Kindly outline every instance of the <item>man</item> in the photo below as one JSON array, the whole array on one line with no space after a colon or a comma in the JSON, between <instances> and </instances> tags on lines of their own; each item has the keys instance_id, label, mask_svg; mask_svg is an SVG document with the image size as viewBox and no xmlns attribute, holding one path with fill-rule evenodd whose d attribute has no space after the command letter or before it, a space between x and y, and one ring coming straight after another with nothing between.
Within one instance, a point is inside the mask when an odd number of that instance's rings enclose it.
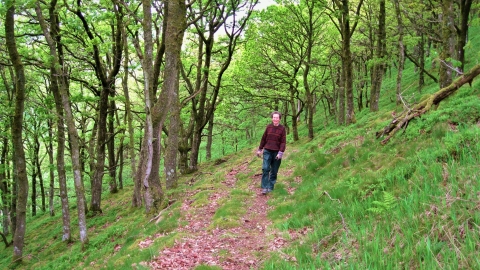
<instances>
[{"instance_id":1,"label":"man","mask_svg":"<svg viewBox=\"0 0 480 270\"><path fill-rule=\"evenodd\" d=\"M286 130L284 126L280 124L281 113L275 110L271 115L272 119L272 123L267 126L261 140L260 145L257 151L257 156L260 156L263 151L262 178L261 186L262 188L262 194L265 195L273 190L276 182L278 170L281 164L281 160L286 147Z\"/></svg>"}]
</instances>

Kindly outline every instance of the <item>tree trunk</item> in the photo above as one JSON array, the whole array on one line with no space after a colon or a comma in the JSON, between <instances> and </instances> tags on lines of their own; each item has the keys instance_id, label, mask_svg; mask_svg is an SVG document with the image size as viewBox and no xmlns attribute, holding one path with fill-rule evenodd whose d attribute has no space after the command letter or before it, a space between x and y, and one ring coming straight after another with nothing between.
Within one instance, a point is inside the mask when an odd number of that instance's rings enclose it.
<instances>
[{"instance_id":1,"label":"tree trunk","mask_svg":"<svg viewBox=\"0 0 480 270\"><path fill-rule=\"evenodd\" d=\"M397 20L398 38L398 69L396 85L396 103L397 105L401 104L401 85L405 59L405 50L403 42L403 23L401 10L399 0L394 0L395 11Z\"/></svg>"},{"instance_id":2,"label":"tree trunk","mask_svg":"<svg viewBox=\"0 0 480 270\"><path fill-rule=\"evenodd\" d=\"M6 178L8 167L6 160L7 160L8 144L8 136L3 136L0 158L0 198L3 203L2 206L2 226L4 235L9 235L10 218L9 220L10 214L10 206L9 199L6 199L10 192L7 181L7 176Z\"/></svg>"},{"instance_id":3,"label":"tree trunk","mask_svg":"<svg viewBox=\"0 0 480 270\"><path fill-rule=\"evenodd\" d=\"M95 149L97 137L97 133L96 131L98 127L98 122L96 118L92 119L94 121L90 139L89 139L87 148L89 159L88 161L89 165L89 172L88 172L91 188L94 184L93 181L94 177L96 162L95 153Z\"/></svg>"},{"instance_id":4,"label":"tree trunk","mask_svg":"<svg viewBox=\"0 0 480 270\"><path fill-rule=\"evenodd\" d=\"M64 109L62 103L62 98L60 94L59 84L63 86L69 85L68 84L65 76L57 77L58 74L53 64L50 69L50 89L53 95L55 103L55 110L57 115L56 122L57 125L56 134L57 139L56 164L59 186L59 193L61 202L63 229L62 241L69 243L72 242L71 229L71 219L70 215L67 183L65 165L65 130ZM50 24L52 36L51 44L49 44L51 50L51 54L55 55L55 45L58 52L58 63L63 67L63 48L60 42L59 29L60 22L58 20L58 15L56 9L56 1L52 1L49 10ZM51 183L51 190L53 188L54 183Z\"/></svg>"},{"instance_id":5,"label":"tree trunk","mask_svg":"<svg viewBox=\"0 0 480 270\"><path fill-rule=\"evenodd\" d=\"M172 189L177 187L177 158L179 150L179 135L181 119L180 118L180 104L178 98L173 101L173 105L170 111L170 118L168 140L164 164L164 167L166 179L166 189Z\"/></svg>"},{"instance_id":6,"label":"tree trunk","mask_svg":"<svg viewBox=\"0 0 480 270\"><path fill-rule=\"evenodd\" d=\"M11 206L10 210L11 220L11 230L13 234L13 237L15 237L15 233L17 225L17 213L16 215L17 209L18 188L18 186L16 183L17 176L15 168L16 168L16 161L14 157L15 155L15 149L12 149L12 154L10 158L11 158L12 162L12 175L11 179L14 181L12 181L11 190L12 188L11 195ZM13 125L13 118L11 122Z\"/></svg>"},{"instance_id":7,"label":"tree trunk","mask_svg":"<svg viewBox=\"0 0 480 270\"><path fill-rule=\"evenodd\" d=\"M353 34L358 23L358 19L362 4L363 4L363 0L359 0L356 11L355 22L351 28L350 23L350 18L352 17L349 13L350 4L348 0L334 0L334 3L338 10L338 17L337 17L340 28L340 32L342 40L341 42L342 46L342 73L339 90L339 105L338 120L339 124L350 124L356 122L354 110L353 77L353 67L350 43L352 34ZM345 100L346 102L346 116L345 113Z\"/></svg>"},{"instance_id":8,"label":"tree trunk","mask_svg":"<svg viewBox=\"0 0 480 270\"><path fill-rule=\"evenodd\" d=\"M82 250L85 248L89 241L88 238L88 233L86 221L86 213L87 211L85 193L81 168L79 139L69 99L68 94L64 86L60 86L60 94L62 98L62 103L65 113L65 117L67 124L67 128L69 136L69 140L71 145L71 155L74 179L74 182L77 200L77 210L79 227L80 235L80 240L82 244Z\"/></svg>"},{"instance_id":9,"label":"tree trunk","mask_svg":"<svg viewBox=\"0 0 480 270\"><path fill-rule=\"evenodd\" d=\"M344 125L345 123L345 95L344 78L343 80L344 74L343 76L344 72L345 74L343 64L342 67L342 78L340 81L340 86L337 88L338 92L338 112L337 123L340 125Z\"/></svg>"},{"instance_id":10,"label":"tree trunk","mask_svg":"<svg viewBox=\"0 0 480 270\"><path fill-rule=\"evenodd\" d=\"M17 49L14 27L15 23L15 7L13 3L7 10L5 20L5 28L6 46L15 71L15 106L12 129L11 128L13 145L15 165L16 183L15 183L18 188L18 192L16 212L16 224L13 245L14 243L12 262L18 262L22 261L24 244L24 240L26 229L26 214L28 195L28 179L27 175L25 155L23 147L23 118L25 98L25 77L23 64Z\"/></svg>"},{"instance_id":11,"label":"tree trunk","mask_svg":"<svg viewBox=\"0 0 480 270\"><path fill-rule=\"evenodd\" d=\"M157 120L163 124L166 114L160 114L161 107L168 109L173 115L172 119L175 125L169 132L169 145L171 149L167 156L171 165L169 170L173 169L170 173L176 183L176 168L176 158L178 146L178 133L179 131L178 124L180 120L179 94L179 82L181 51L184 33L186 29L186 9L185 2L181 0L168 0L167 24L165 44L165 73L164 82L160 99L168 100L165 105L160 107L161 103L156 103L154 110L158 114ZM167 180L173 180L169 176Z\"/></svg>"},{"instance_id":12,"label":"tree trunk","mask_svg":"<svg viewBox=\"0 0 480 270\"><path fill-rule=\"evenodd\" d=\"M207 130L207 134L206 153L206 160L211 160L212 152L213 135L214 122L214 114L212 114L208 122Z\"/></svg>"},{"instance_id":13,"label":"tree trunk","mask_svg":"<svg viewBox=\"0 0 480 270\"><path fill-rule=\"evenodd\" d=\"M114 43L112 47L113 61L112 68L109 70L102 60L100 54L100 50L94 41L95 37L90 28L89 25L81 11L81 6L82 2L77 2L78 8L74 12L81 21L85 31L88 37L92 42L95 73L101 84L101 89L98 104L98 119L97 142L95 153L96 159L95 172L92 181L92 192L90 209L93 215L102 212L101 207L101 201L102 189L105 161L105 152L107 141L107 126L108 102L109 96L114 88L115 79L120 69L123 50L122 34L123 22L123 18L122 5L113 2L113 8L115 15L115 26L113 28Z\"/></svg>"},{"instance_id":14,"label":"tree trunk","mask_svg":"<svg viewBox=\"0 0 480 270\"><path fill-rule=\"evenodd\" d=\"M122 135L122 138L120 140L120 142L117 157L118 164L116 165L119 167L118 174L118 189L122 190L123 188L123 176L124 158L124 138Z\"/></svg>"},{"instance_id":15,"label":"tree trunk","mask_svg":"<svg viewBox=\"0 0 480 270\"><path fill-rule=\"evenodd\" d=\"M48 141L46 145L46 147L49 159L49 189L48 193L49 209L49 213L51 217L55 216L55 212L54 199L55 192L54 188L55 180L54 168L55 166L54 162L53 147L53 120L49 119L47 122L48 126Z\"/></svg>"},{"instance_id":16,"label":"tree trunk","mask_svg":"<svg viewBox=\"0 0 480 270\"><path fill-rule=\"evenodd\" d=\"M425 83L425 35L422 31L420 38L419 45L418 43L419 51L419 69L420 67L419 76L419 92L421 92L421 90L423 87ZM406 57L406 49L404 52Z\"/></svg>"},{"instance_id":17,"label":"tree trunk","mask_svg":"<svg viewBox=\"0 0 480 270\"><path fill-rule=\"evenodd\" d=\"M311 55L311 51L313 46L313 42L311 34L309 34L309 38L308 42L307 51L306 61L303 74L303 81L305 92L306 97L307 117L307 122L308 136L309 140L314 138L313 123L314 105L315 106L313 99L313 95L309 84L308 77L310 70Z\"/></svg>"},{"instance_id":18,"label":"tree trunk","mask_svg":"<svg viewBox=\"0 0 480 270\"><path fill-rule=\"evenodd\" d=\"M383 77L385 70L385 65L384 61L386 46L386 32L385 27L386 19L385 4L385 0L379 0L379 19L378 26L376 52L375 63L372 69L372 80L370 98L370 112L378 111L378 106L380 95L381 88Z\"/></svg>"},{"instance_id":19,"label":"tree trunk","mask_svg":"<svg viewBox=\"0 0 480 270\"><path fill-rule=\"evenodd\" d=\"M95 165L95 169L92 180L90 210L94 216L96 213L102 213L101 206L101 197L102 193L103 179L105 163L105 154L107 134L107 115L108 103L109 89L102 88L101 90L98 108L98 123L96 133L97 131L97 141L95 149L95 157L96 161Z\"/></svg>"},{"instance_id":20,"label":"tree trunk","mask_svg":"<svg viewBox=\"0 0 480 270\"><path fill-rule=\"evenodd\" d=\"M2 229L4 235L9 235L10 231L11 219L10 221L11 214L10 212L12 208L11 193L11 188L8 181L10 173L10 168L9 164L11 159L8 157L9 149L9 136L2 136L1 140L0 163L0 199L2 202ZM0 74L7 97L7 108L11 110L13 101L14 91L14 76L11 67L0 66ZM11 127L12 119L11 114L4 123L4 130L0 130L7 135ZM12 84L7 78L6 70L9 71Z\"/></svg>"},{"instance_id":21,"label":"tree trunk","mask_svg":"<svg viewBox=\"0 0 480 270\"><path fill-rule=\"evenodd\" d=\"M149 175L147 179L146 178L147 185L144 185L144 200L147 214L151 214L159 210L163 201L164 192L163 192L160 179L160 172L161 150L161 134L163 122L153 121L152 130L153 130L152 135L152 146L151 167Z\"/></svg>"},{"instance_id":22,"label":"tree trunk","mask_svg":"<svg viewBox=\"0 0 480 270\"><path fill-rule=\"evenodd\" d=\"M118 189L121 190L123 189L123 177L124 157L125 153L124 155L125 144L124 142L126 129L122 127L120 130L119 143L118 151L116 155L114 167L119 169L118 170ZM115 110L115 116L116 122L120 125L121 125L120 116L119 118L118 110ZM127 114L125 114L124 117L124 125L127 126Z\"/></svg>"},{"instance_id":23,"label":"tree trunk","mask_svg":"<svg viewBox=\"0 0 480 270\"><path fill-rule=\"evenodd\" d=\"M72 242L71 231L69 206L68 191L66 180L65 159L65 144L64 111L62 103L62 99L60 93L59 87L57 81L64 78L56 78L56 72L54 68L51 68L51 82L50 86L54 97L57 116L57 129L56 134L57 140L56 163L58 177L59 187L60 192L59 193L61 202L62 214L63 228L63 232L62 241Z\"/></svg>"},{"instance_id":24,"label":"tree trunk","mask_svg":"<svg viewBox=\"0 0 480 270\"><path fill-rule=\"evenodd\" d=\"M142 193L147 213L149 212L152 207L149 196L149 189L150 187L149 180L152 169L153 149L153 145L154 135L152 119L154 98L153 87L154 82L153 77L153 51L152 24L151 1L147 0L142 0L143 16L143 21L142 25L144 33L144 47L142 64L144 79L144 97L146 117L145 120L144 134L141 145L140 158L134 181L141 185L142 185ZM132 201L134 205L139 202Z\"/></svg>"},{"instance_id":25,"label":"tree trunk","mask_svg":"<svg viewBox=\"0 0 480 270\"><path fill-rule=\"evenodd\" d=\"M122 87L125 99L125 111L127 122L129 138L128 149L130 160L131 177L134 182L134 190L132 196L132 207L139 207L142 205L141 190L141 183L136 180L136 162L135 145L135 141L133 123L133 118L131 108L131 103L129 95L128 82L128 70L129 58L128 43L127 36L125 32L125 27L122 28L124 39L124 56L125 58L123 63L124 75L122 79Z\"/></svg>"},{"instance_id":26,"label":"tree trunk","mask_svg":"<svg viewBox=\"0 0 480 270\"><path fill-rule=\"evenodd\" d=\"M38 158L39 152L39 145L37 148L37 138L34 138L33 147L33 152L31 158L32 165L31 172L32 170L31 185L32 189L31 198L31 215L36 217L37 201L36 203L37 191L37 176L39 172L37 174L37 162L39 162ZM33 136L36 137L36 130L33 130ZM36 128L34 123L34 129Z\"/></svg>"},{"instance_id":27,"label":"tree trunk","mask_svg":"<svg viewBox=\"0 0 480 270\"><path fill-rule=\"evenodd\" d=\"M9 165L11 158L8 157L9 149L9 136L2 136L1 140L0 149L0 199L2 202L2 229L4 235L10 235L8 234L15 229L10 230L11 220L10 221L11 214L10 212L12 208L12 191L8 179L10 179L10 167ZM11 67L0 66L0 75L4 85L3 85L7 95L7 107L9 110L13 107L12 105L14 93L14 86L13 82L14 78L13 72ZM0 130L7 135L11 127L12 120L10 115L4 123L4 130ZM9 71L12 82L11 84L7 78L6 70Z\"/></svg>"},{"instance_id":28,"label":"tree trunk","mask_svg":"<svg viewBox=\"0 0 480 270\"><path fill-rule=\"evenodd\" d=\"M456 58L461 64L460 68L460 72L463 72L465 64L465 46L467 42L468 32L469 26L468 22L469 20L469 16L473 0L460 0L460 26L456 27L457 39L457 46L456 44L457 52Z\"/></svg>"},{"instance_id":29,"label":"tree trunk","mask_svg":"<svg viewBox=\"0 0 480 270\"><path fill-rule=\"evenodd\" d=\"M107 140L108 154L109 181L110 193L117 193L118 189L116 175L116 170L117 162L115 156L115 129L114 124L116 108L115 101L113 100L114 96L114 90L112 89L110 93L112 98L110 101L108 123L108 136Z\"/></svg>"},{"instance_id":30,"label":"tree trunk","mask_svg":"<svg viewBox=\"0 0 480 270\"><path fill-rule=\"evenodd\" d=\"M343 32L342 37L342 62L344 74L344 78L343 82L346 101L346 118L345 120L347 125L351 123L355 122L354 114L353 97L353 85L352 66L352 62L350 44L351 36L349 8L349 0L342 0L342 11L343 21L342 28Z\"/></svg>"},{"instance_id":31,"label":"tree trunk","mask_svg":"<svg viewBox=\"0 0 480 270\"><path fill-rule=\"evenodd\" d=\"M303 104L297 107L296 99L295 98L294 91L292 90L293 86L290 86L290 106L292 109L292 114L291 118L292 124L292 130L294 141L298 141L299 140L298 129L298 118L301 113L303 110Z\"/></svg>"},{"instance_id":32,"label":"tree trunk","mask_svg":"<svg viewBox=\"0 0 480 270\"><path fill-rule=\"evenodd\" d=\"M150 1L143 0L143 9L144 19L143 23L144 31L144 48L145 48L143 65L145 81L145 86L144 90L147 116L144 139L143 139L140 164L137 173L137 181L141 180L143 186L143 190L146 212L149 214L158 209L163 199L163 193L158 173L160 164L160 132L171 105L172 101L178 99L179 76L180 64L180 55L184 32L186 28L186 7L184 1L174 0L168 0L166 8L166 16L167 24L165 38L165 64L164 83L158 100L153 107L151 99L152 95L153 83L152 48L153 48L152 37L152 22L151 5Z\"/></svg>"},{"instance_id":33,"label":"tree trunk","mask_svg":"<svg viewBox=\"0 0 480 270\"><path fill-rule=\"evenodd\" d=\"M441 30L442 34L442 46L440 56L440 64L439 77L440 88L443 88L451 84L453 78L453 74L454 68L451 59L454 55L454 50L455 46L454 39L455 36L454 31L454 7L453 0L443 0L442 3L442 22L441 20L442 28Z\"/></svg>"},{"instance_id":34,"label":"tree trunk","mask_svg":"<svg viewBox=\"0 0 480 270\"><path fill-rule=\"evenodd\" d=\"M189 163L188 165L189 160L188 153L191 149L191 147L189 143L189 140L191 136L188 132L187 130L191 130L193 129L189 127L188 126L186 131L185 128L184 130L183 125L180 125L179 138L179 144L178 148L179 154L178 167L180 171L181 174L185 174L189 173ZM193 121L190 121L189 125L193 125Z\"/></svg>"},{"instance_id":35,"label":"tree trunk","mask_svg":"<svg viewBox=\"0 0 480 270\"><path fill-rule=\"evenodd\" d=\"M313 125L313 118L315 111L314 90L311 89L309 81L309 76L311 68L312 58L312 51L315 45L316 27L314 15L315 13L315 1L307 1L306 4L307 8L306 12L308 16L302 23L305 33L306 37L305 59L304 63L303 80L304 87L306 99L307 116L307 120L308 138L312 140L314 136ZM297 15L298 17L303 16L301 15Z\"/></svg>"},{"instance_id":36,"label":"tree trunk","mask_svg":"<svg viewBox=\"0 0 480 270\"><path fill-rule=\"evenodd\" d=\"M38 159L36 163L38 176L40 188L41 202L41 211L44 212L46 211L46 201L44 184L41 167L41 162L42 164L41 158L40 160L37 154L37 159ZM36 140L37 147L36 151L40 152L40 143L37 136L37 142Z\"/></svg>"},{"instance_id":37,"label":"tree trunk","mask_svg":"<svg viewBox=\"0 0 480 270\"><path fill-rule=\"evenodd\" d=\"M59 55L56 50L56 45L61 49L60 38L57 32L52 32L55 38L55 39L51 36L41 11L40 2L36 2L36 13L50 50L50 54L53 60L51 64L51 68L55 73L51 78L57 78L58 90L58 96L61 100L62 107L65 114L65 118L71 147L71 155L75 188L77 200L77 205L78 223L80 235L80 240L82 244L82 249L84 249L88 243L88 232L86 224L86 202L82 176L80 157L80 150L78 133L75 124L75 120L71 108L68 92L68 85L66 81L66 75L61 68L63 68ZM51 10L55 9L56 2L54 0L51 4Z\"/></svg>"}]
</instances>

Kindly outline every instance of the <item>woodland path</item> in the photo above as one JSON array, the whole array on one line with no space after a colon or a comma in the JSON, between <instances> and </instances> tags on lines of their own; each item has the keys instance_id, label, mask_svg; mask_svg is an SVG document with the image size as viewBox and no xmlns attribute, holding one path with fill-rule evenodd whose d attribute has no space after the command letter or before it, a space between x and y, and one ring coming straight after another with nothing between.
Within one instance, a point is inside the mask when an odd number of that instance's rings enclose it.
<instances>
[{"instance_id":1,"label":"woodland path","mask_svg":"<svg viewBox=\"0 0 480 270\"><path fill-rule=\"evenodd\" d=\"M260 186L261 174L256 174L249 178L248 188L253 194L247 202L247 211L241 220L241 226L228 229L209 229L213 217L219 206L218 201L230 194L223 189L210 195L208 204L201 207L191 207L192 202L191 198L198 190L186 195L182 205L182 216L179 224L188 224L176 230L186 236L175 242L174 246L160 251L152 261L148 262L148 267L152 269L193 269L197 266L204 265L217 266L224 270L231 270L256 269L260 268L264 260L268 257L270 252L282 248L288 242L279 235L281 234L270 227L271 223L267 217L267 213L270 208L268 201L271 194L262 196ZM248 171L248 163L246 162L235 169L231 169L226 175L223 184L230 188L236 186L238 173L244 173Z\"/></svg>"}]
</instances>

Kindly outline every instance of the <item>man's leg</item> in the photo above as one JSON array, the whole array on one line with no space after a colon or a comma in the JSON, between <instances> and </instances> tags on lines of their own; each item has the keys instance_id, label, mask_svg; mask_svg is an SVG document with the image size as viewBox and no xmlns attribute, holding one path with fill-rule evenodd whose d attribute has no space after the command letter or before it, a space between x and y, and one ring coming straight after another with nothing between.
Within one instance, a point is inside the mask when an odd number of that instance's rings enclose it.
<instances>
[{"instance_id":1,"label":"man's leg","mask_svg":"<svg viewBox=\"0 0 480 270\"><path fill-rule=\"evenodd\" d=\"M270 173L269 180L269 185L268 189L273 190L277 179L277 175L279 168L281 164L281 159L275 159L275 158L272 160Z\"/></svg>"},{"instance_id":2,"label":"man's leg","mask_svg":"<svg viewBox=\"0 0 480 270\"><path fill-rule=\"evenodd\" d=\"M272 156L271 152L265 149L264 148L263 155L263 160L262 169L263 173L262 176L262 180L261 185L262 189L268 189L270 185L269 184L269 179L271 170Z\"/></svg>"}]
</instances>

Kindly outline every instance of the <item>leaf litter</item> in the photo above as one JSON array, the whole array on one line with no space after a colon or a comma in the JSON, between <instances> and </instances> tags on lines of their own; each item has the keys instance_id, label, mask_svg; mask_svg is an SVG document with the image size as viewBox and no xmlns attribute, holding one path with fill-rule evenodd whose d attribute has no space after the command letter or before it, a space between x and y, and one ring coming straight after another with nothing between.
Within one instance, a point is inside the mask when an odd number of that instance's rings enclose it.
<instances>
[{"instance_id":1,"label":"leaf litter","mask_svg":"<svg viewBox=\"0 0 480 270\"><path fill-rule=\"evenodd\" d=\"M202 265L215 266L225 270L231 270L256 269L260 268L264 260L268 258L270 252L278 250L287 245L287 241L271 228L271 222L267 217L267 213L270 208L268 201L269 196L262 195L260 187L261 175L256 174L250 178L248 189L255 194L248 202L247 211L242 218L239 226L227 229L221 228L209 229L214 215L219 207L218 201L229 194L221 190L214 191L210 196L208 204L201 206L191 207L192 201L187 197L182 204L182 212L186 214L181 217L179 224L186 224L176 230L187 236L179 240L172 246L159 251L152 261L140 263L152 269L166 269L187 270ZM230 188L235 187L237 179L236 175L241 172L247 172L248 163L244 163L236 169L233 169L226 174L225 180L221 182ZM140 243L141 248L147 247L152 243L153 239L147 239Z\"/></svg>"}]
</instances>

